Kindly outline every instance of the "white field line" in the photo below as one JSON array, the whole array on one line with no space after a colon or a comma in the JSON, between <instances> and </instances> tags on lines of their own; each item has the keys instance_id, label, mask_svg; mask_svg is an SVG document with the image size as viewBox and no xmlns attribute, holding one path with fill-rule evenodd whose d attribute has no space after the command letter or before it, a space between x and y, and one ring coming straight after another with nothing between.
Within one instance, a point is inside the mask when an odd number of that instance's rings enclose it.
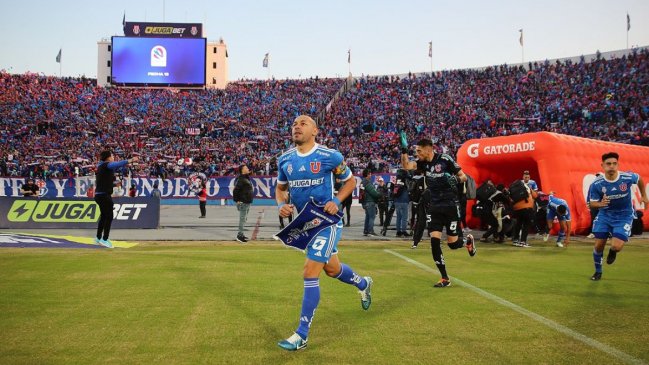
<instances>
[{"instance_id":1,"label":"white field line","mask_svg":"<svg viewBox=\"0 0 649 365\"><path fill-rule=\"evenodd\" d=\"M467 288L475 293L526 316L544 325L575 339L587 345L619 359L628 364L646 364L643 360L639 359L584 335L531 311L472 285L452 276L451 281ZM385 249L384 251L402 259L407 262L424 270L431 273L438 273L438 271L430 267L412 259L389 249Z\"/></svg>"}]
</instances>

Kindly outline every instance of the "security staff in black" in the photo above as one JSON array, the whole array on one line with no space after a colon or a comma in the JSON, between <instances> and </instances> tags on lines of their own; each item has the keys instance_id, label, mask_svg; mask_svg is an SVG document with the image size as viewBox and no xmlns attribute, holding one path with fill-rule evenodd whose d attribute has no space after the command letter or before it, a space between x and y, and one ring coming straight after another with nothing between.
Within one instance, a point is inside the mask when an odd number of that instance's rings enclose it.
<instances>
[{"instance_id":1,"label":"security staff in black","mask_svg":"<svg viewBox=\"0 0 649 365\"><path fill-rule=\"evenodd\" d=\"M446 269L441 247L442 229L446 228L448 246L452 249L457 249L461 247L466 247L470 256L475 256L476 248L473 236L469 234L466 238L461 238L459 206L457 184L466 181L466 176L462 171L460 166L448 155L435 153L432 140L428 139L421 139L416 146L417 161L409 161L407 144L402 136L401 141L402 148L401 161L403 169L423 171L424 177L424 192L419 204L424 206L426 214L428 231L431 238L431 245L432 255L442 277L434 286L442 288L451 285Z\"/></svg>"},{"instance_id":2,"label":"security staff in black","mask_svg":"<svg viewBox=\"0 0 649 365\"><path fill-rule=\"evenodd\" d=\"M109 239L110 230L113 218L113 204L112 197L114 180L115 180L114 172L115 170L138 160L138 156L130 159L114 162L114 158L111 151L105 150L100 153L100 161L97 166L96 175L96 188L94 200L98 204L100 211L100 217L98 223L98 227L95 242L109 248L113 247L112 243Z\"/></svg>"}]
</instances>

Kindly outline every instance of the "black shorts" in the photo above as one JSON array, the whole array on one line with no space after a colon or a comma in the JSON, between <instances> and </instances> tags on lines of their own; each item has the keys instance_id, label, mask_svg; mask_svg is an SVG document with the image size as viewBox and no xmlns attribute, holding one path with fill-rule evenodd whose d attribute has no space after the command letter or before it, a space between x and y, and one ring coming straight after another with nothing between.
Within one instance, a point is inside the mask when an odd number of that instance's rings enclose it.
<instances>
[{"instance_id":1,"label":"black shorts","mask_svg":"<svg viewBox=\"0 0 649 365\"><path fill-rule=\"evenodd\" d=\"M442 232L443 228L446 228L446 232L448 236L459 236L459 228L460 214L458 206L431 206L426 212L427 227L429 232Z\"/></svg>"}]
</instances>

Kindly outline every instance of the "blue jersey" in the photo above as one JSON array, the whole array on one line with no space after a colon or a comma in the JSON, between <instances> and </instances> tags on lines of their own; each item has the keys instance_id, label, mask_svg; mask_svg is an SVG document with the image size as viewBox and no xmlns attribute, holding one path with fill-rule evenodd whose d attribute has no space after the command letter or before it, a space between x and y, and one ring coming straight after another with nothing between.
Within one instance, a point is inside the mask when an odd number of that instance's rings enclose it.
<instances>
[{"instance_id":1,"label":"blue jersey","mask_svg":"<svg viewBox=\"0 0 649 365\"><path fill-rule=\"evenodd\" d=\"M568 213L569 211L569 207L567 202L563 199L558 198L552 195L549 196L549 201L548 208L553 210L556 211L558 207L562 205L566 207Z\"/></svg>"},{"instance_id":2,"label":"blue jersey","mask_svg":"<svg viewBox=\"0 0 649 365\"><path fill-rule=\"evenodd\" d=\"M593 184L592 182L589 186L586 198L586 202L589 207L590 207L591 193L593 188Z\"/></svg>"},{"instance_id":3,"label":"blue jersey","mask_svg":"<svg viewBox=\"0 0 649 365\"><path fill-rule=\"evenodd\" d=\"M605 207L599 208L598 216L611 217L611 218L622 217L632 217L634 213L632 202L631 188L633 184L637 184L639 180L639 175L632 172L619 172L617 179L613 181L609 181L603 176L596 178L590 188L589 201L601 201L605 194L610 200L609 206Z\"/></svg>"},{"instance_id":4,"label":"blue jersey","mask_svg":"<svg viewBox=\"0 0 649 365\"><path fill-rule=\"evenodd\" d=\"M538 191L538 186L536 182L534 180L530 179L526 184L531 190Z\"/></svg>"},{"instance_id":5,"label":"blue jersey","mask_svg":"<svg viewBox=\"0 0 649 365\"><path fill-rule=\"evenodd\" d=\"M570 221L571 219L570 210L567 202L563 199L558 198L550 194L548 202L548 208L546 216L548 220L552 220L556 217L558 217L560 221ZM560 216L556 209L560 206L566 206L566 213Z\"/></svg>"},{"instance_id":6,"label":"blue jersey","mask_svg":"<svg viewBox=\"0 0 649 365\"><path fill-rule=\"evenodd\" d=\"M291 203L295 205L298 212L313 198L316 204L322 205L333 199L335 178L344 181L352 178L352 173L345 163L342 154L338 151L316 144L311 151L304 154L298 152L297 148L292 148L280 156L278 160L278 184L288 184L291 197Z\"/></svg>"}]
</instances>

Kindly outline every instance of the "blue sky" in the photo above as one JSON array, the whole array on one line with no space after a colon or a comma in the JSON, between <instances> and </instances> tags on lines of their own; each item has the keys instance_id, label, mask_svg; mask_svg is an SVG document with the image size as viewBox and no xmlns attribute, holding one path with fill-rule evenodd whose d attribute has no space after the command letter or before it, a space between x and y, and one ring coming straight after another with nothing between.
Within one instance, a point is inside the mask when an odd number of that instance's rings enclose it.
<instances>
[{"instance_id":1,"label":"blue sky","mask_svg":"<svg viewBox=\"0 0 649 365\"><path fill-rule=\"evenodd\" d=\"M0 50L0 68L16 74L28 71L57 75L60 67L54 60L59 48L63 49L62 75L96 77L97 61L97 40L122 33L122 17L125 11L127 21L162 21L164 16L167 22L200 22L205 24L205 34L209 41L224 38L229 50L230 79L267 78L267 70L261 67L264 54L270 52L270 74L278 78L332 77L346 75L348 71L347 50L351 48L352 55L351 70L354 75L396 74L429 71L428 42L433 40L433 69L438 70L521 62L518 28L524 28L525 60L539 60L623 49L626 45L626 12L631 16L630 45L647 46L649 40L649 0L504 1L335 0L319 1L253 1L149 0L77 1L69 0L0 1Z\"/></svg>"}]
</instances>

